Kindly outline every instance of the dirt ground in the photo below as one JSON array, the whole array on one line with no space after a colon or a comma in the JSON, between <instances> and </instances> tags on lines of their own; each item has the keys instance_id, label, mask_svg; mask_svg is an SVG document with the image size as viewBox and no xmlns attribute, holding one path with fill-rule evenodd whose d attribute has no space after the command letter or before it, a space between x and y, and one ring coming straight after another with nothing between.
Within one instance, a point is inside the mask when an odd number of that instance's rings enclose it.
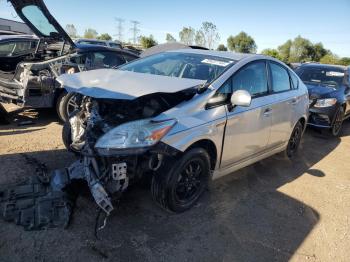
<instances>
[{"instance_id":1,"label":"dirt ground","mask_svg":"<svg viewBox=\"0 0 350 262\"><path fill-rule=\"evenodd\" d=\"M116 212L111 216L105 229L99 233L101 240L96 240L93 233L96 213L96 204L88 197L79 197L71 224L68 229L52 229L45 231L29 232L18 226L0 220L0 261L176 261L350 261L350 120L344 124L343 135L339 138L332 138L309 129L304 136L299 156L292 162L272 157L233 174L213 182L198 204L190 211L180 214L170 214L163 211L152 201L148 188L138 186L130 189L124 196ZM61 140L61 126L58 122L54 112L46 110L23 112L7 107L11 113L12 123L8 125L0 125L0 183L12 182L19 178L34 174L33 164L26 160L26 156L30 156L47 165L50 170L67 166L76 158L65 150ZM17 124L32 117L34 123L27 126L21 126Z\"/></svg>"}]
</instances>

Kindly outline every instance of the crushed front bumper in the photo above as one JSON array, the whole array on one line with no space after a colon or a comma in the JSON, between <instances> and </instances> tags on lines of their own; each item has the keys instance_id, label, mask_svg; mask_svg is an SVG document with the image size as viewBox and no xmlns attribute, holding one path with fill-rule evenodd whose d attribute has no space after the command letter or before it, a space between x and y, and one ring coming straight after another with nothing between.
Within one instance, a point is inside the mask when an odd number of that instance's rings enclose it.
<instances>
[{"instance_id":1,"label":"crushed front bumper","mask_svg":"<svg viewBox=\"0 0 350 262\"><path fill-rule=\"evenodd\" d=\"M335 106L320 108L310 107L309 111L310 115L309 113L308 125L311 126L319 128L331 128L332 126L334 117L337 111L338 107L337 105L333 105Z\"/></svg>"}]
</instances>

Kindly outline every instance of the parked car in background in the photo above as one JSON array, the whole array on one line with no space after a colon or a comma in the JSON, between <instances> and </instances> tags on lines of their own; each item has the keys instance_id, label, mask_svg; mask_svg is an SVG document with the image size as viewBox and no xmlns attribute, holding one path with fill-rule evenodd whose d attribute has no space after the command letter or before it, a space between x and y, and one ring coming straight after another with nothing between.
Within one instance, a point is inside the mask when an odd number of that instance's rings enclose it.
<instances>
[{"instance_id":1,"label":"parked car in background","mask_svg":"<svg viewBox=\"0 0 350 262\"><path fill-rule=\"evenodd\" d=\"M22 37L2 36L0 39L0 102L13 103L23 107L42 108L55 107L61 120L65 121L70 112L76 107L73 95L67 95L67 93L56 80L59 75L67 73L70 74L100 68L113 68L137 58L139 56L125 50L96 45L87 45L75 44L72 40L49 12L42 0L30 0L26 1L10 0L20 18L30 27L37 37Z\"/></svg>"},{"instance_id":2,"label":"parked car in background","mask_svg":"<svg viewBox=\"0 0 350 262\"><path fill-rule=\"evenodd\" d=\"M314 63L306 63L301 65L297 68L296 72L304 83L308 88L310 103L310 115L308 125L319 128L328 129L330 130L333 136L338 136L341 131L343 121L350 117L350 77L349 79L350 72L350 68L343 66L329 65Z\"/></svg>"},{"instance_id":3,"label":"parked car in background","mask_svg":"<svg viewBox=\"0 0 350 262\"><path fill-rule=\"evenodd\" d=\"M121 66L116 70L102 69L70 75L62 75L57 79L67 91L81 94L83 98L81 106L63 126L63 139L67 148L83 157L66 170L71 178L86 179L97 204L108 214L113 210L110 195L122 193L130 184L146 176L152 176L151 190L154 199L164 208L176 212L182 212L193 206L205 189L210 179L220 177L277 153L282 152L291 159L296 153L307 121L309 100L306 87L295 73L282 62L267 56L195 49L182 49L160 53L142 58ZM67 173L58 173L56 181L67 181Z\"/></svg>"},{"instance_id":4,"label":"parked car in background","mask_svg":"<svg viewBox=\"0 0 350 262\"><path fill-rule=\"evenodd\" d=\"M114 41L110 41L94 39L78 39L74 41L78 44L91 45L95 45L106 46L106 47L122 49L123 48L121 43L119 42Z\"/></svg>"}]
</instances>

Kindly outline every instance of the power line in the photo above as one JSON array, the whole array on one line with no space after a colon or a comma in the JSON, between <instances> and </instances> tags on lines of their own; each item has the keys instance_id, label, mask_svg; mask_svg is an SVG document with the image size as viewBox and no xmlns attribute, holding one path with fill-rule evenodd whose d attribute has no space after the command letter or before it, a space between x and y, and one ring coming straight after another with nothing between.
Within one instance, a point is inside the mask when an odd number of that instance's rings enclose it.
<instances>
[{"instance_id":1,"label":"power line","mask_svg":"<svg viewBox=\"0 0 350 262\"><path fill-rule=\"evenodd\" d=\"M131 24L133 25L132 28L129 29L132 31L133 35L133 44L136 44L137 43L137 39L138 33L141 31L138 29L138 25L141 23L138 21L133 20L129 22L133 23Z\"/></svg>"},{"instance_id":2,"label":"power line","mask_svg":"<svg viewBox=\"0 0 350 262\"><path fill-rule=\"evenodd\" d=\"M116 16L115 20L117 23L117 33L116 35L119 41L122 42L123 38L123 31L124 29L123 24L125 20L121 18L117 17Z\"/></svg>"}]
</instances>

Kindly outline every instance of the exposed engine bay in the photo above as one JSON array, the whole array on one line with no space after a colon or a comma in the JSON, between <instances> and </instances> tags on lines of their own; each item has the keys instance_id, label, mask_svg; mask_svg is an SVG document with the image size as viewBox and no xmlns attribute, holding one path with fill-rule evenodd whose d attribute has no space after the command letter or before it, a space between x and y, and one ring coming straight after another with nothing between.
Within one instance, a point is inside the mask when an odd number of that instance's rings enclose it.
<instances>
[{"instance_id":1,"label":"exposed engine bay","mask_svg":"<svg viewBox=\"0 0 350 262\"><path fill-rule=\"evenodd\" d=\"M174 93L157 93L144 96L131 100L98 99L80 95L81 103L80 109L73 113L69 121L64 127L63 138L65 145L80 158L67 168L53 171L49 176L43 172L21 184L12 186L5 186L3 190L0 189L0 210L5 220L15 222L28 230L34 230L43 229L48 227L67 226L69 222L77 192L71 192L69 188L73 181L78 180L86 181L92 196L99 208L105 215L105 219L101 228L105 225L106 219L115 208L115 202L130 185L142 179L156 174L168 157L175 157L179 151L161 142L147 148L138 148L125 151L121 150L100 151L95 147L98 140L115 127L132 121L152 118L184 101L189 100L196 94L197 90L193 88Z\"/></svg>"}]
</instances>

